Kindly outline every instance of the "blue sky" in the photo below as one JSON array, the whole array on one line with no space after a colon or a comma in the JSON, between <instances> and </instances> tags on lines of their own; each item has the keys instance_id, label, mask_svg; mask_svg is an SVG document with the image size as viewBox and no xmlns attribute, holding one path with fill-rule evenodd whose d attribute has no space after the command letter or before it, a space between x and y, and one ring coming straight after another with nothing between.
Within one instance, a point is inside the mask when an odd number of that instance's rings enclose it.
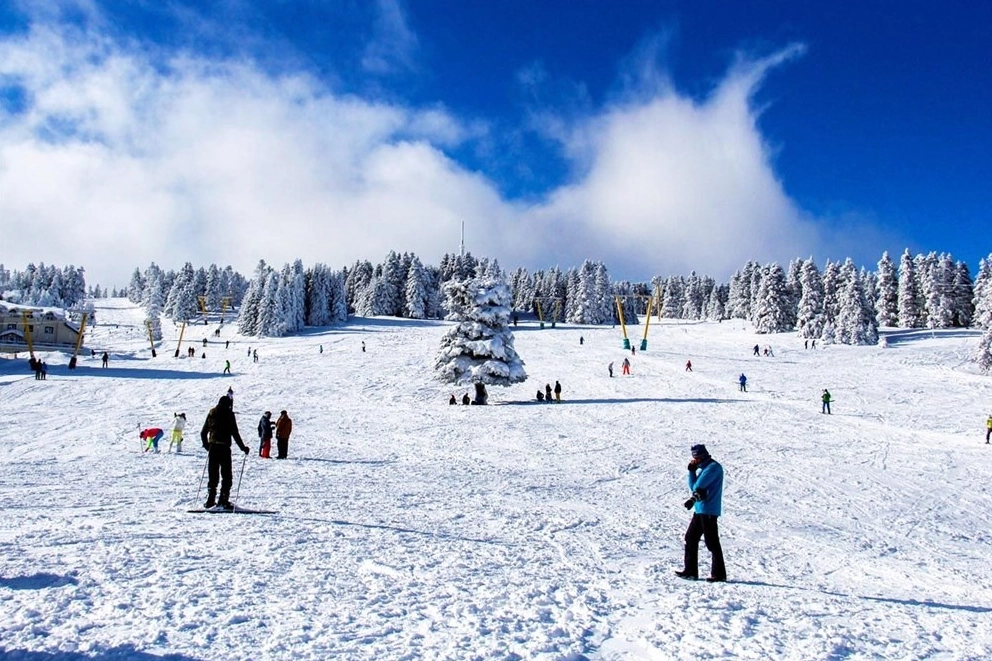
<instances>
[{"instance_id":1,"label":"blue sky","mask_svg":"<svg viewBox=\"0 0 992 661\"><path fill-rule=\"evenodd\" d=\"M607 2L327 0L186 2L0 1L0 262L13 269L37 261L84 264L92 280L121 284L135 265L228 264L248 273L260 257L276 265L295 258L341 266L360 258L380 261L389 249L415 251L430 262L457 248L458 226L465 221L468 247L511 266L577 265L584 258L603 259L614 277L640 279L695 270L724 278L747 260L772 261L812 255L820 261L850 257L871 267L883 250L946 251L973 266L992 250L988 240L992 195L992 6L983 2ZM106 259L110 242L127 258Z\"/></svg>"}]
</instances>

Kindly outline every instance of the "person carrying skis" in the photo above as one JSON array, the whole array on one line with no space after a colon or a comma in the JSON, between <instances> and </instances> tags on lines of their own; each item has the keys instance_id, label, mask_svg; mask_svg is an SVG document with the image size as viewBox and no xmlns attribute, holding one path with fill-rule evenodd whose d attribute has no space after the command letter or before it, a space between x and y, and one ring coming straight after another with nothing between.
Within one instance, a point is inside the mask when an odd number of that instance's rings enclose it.
<instances>
[{"instance_id":1,"label":"person carrying skis","mask_svg":"<svg viewBox=\"0 0 992 661\"><path fill-rule=\"evenodd\" d=\"M704 539L707 548L712 556L710 576L706 580L710 582L725 582L727 577L724 559L720 541L717 520L722 513L722 497L724 474L722 466L711 457L704 445L698 444L691 447L692 459L688 465L687 483L693 495L684 504L685 508L694 512L685 535L684 565L682 570L674 572L678 577L689 580L698 579L698 546L700 539Z\"/></svg>"},{"instance_id":2,"label":"person carrying skis","mask_svg":"<svg viewBox=\"0 0 992 661\"><path fill-rule=\"evenodd\" d=\"M830 404L832 400L832 398L828 390L826 389L822 390L821 400L822 404L821 409L821 413L831 414Z\"/></svg>"},{"instance_id":3,"label":"person carrying skis","mask_svg":"<svg viewBox=\"0 0 992 661\"><path fill-rule=\"evenodd\" d=\"M139 434L139 438L146 441L146 444L143 452L146 452L153 449L154 453L159 453L158 441L164 436L164 431L159 428L149 428L142 430Z\"/></svg>"},{"instance_id":4,"label":"person carrying skis","mask_svg":"<svg viewBox=\"0 0 992 661\"><path fill-rule=\"evenodd\" d=\"M292 429L292 420L290 419L286 410L282 410L275 424L275 435L277 443L277 459L286 459L288 454L288 442Z\"/></svg>"},{"instance_id":5,"label":"person carrying skis","mask_svg":"<svg viewBox=\"0 0 992 661\"><path fill-rule=\"evenodd\" d=\"M562 388L559 381L556 380L555 387L554 386L555 401L560 404L561 401L561 394Z\"/></svg>"},{"instance_id":6,"label":"person carrying skis","mask_svg":"<svg viewBox=\"0 0 992 661\"><path fill-rule=\"evenodd\" d=\"M260 440L259 456L263 458L270 458L270 451L273 432L274 424L271 420L271 411L265 411L258 424L258 433Z\"/></svg>"},{"instance_id":7,"label":"person carrying skis","mask_svg":"<svg viewBox=\"0 0 992 661\"><path fill-rule=\"evenodd\" d=\"M174 414L174 418L173 429L169 447L170 453L174 444L175 445L177 454L182 452L183 433L186 423L186 414L184 413Z\"/></svg>"},{"instance_id":8,"label":"person carrying skis","mask_svg":"<svg viewBox=\"0 0 992 661\"><path fill-rule=\"evenodd\" d=\"M208 489L207 500L204 504L204 510L218 506L233 511L234 507L229 500L230 491L233 481L233 475L231 453L231 445L232 437L246 456L250 449L243 443L238 428L234 412L232 399L225 395L221 397L216 406L209 411L200 433L202 446L208 451ZM219 499L215 499L217 493L218 481L220 485Z\"/></svg>"},{"instance_id":9,"label":"person carrying skis","mask_svg":"<svg viewBox=\"0 0 992 661\"><path fill-rule=\"evenodd\" d=\"M742 373L739 378L739 390L742 392L747 392L747 377Z\"/></svg>"}]
</instances>

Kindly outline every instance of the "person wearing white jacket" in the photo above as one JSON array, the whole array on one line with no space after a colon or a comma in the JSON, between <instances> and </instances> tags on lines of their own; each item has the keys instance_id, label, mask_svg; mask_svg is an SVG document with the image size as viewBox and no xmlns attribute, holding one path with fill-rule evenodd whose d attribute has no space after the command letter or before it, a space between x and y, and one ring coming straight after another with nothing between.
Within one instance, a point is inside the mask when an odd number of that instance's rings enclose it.
<instances>
[{"instance_id":1,"label":"person wearing white jacket","mask_svg":"<svg viewBox=\"0 0 992 661\"><path fill-rule=\"evenodd\" d=\"M183 431L186 424L186 417L185 413L174 414L173 429L169 447L170 453L174 444L175 445L177 454L182 452Z\"/></svg>"}]
</instances>

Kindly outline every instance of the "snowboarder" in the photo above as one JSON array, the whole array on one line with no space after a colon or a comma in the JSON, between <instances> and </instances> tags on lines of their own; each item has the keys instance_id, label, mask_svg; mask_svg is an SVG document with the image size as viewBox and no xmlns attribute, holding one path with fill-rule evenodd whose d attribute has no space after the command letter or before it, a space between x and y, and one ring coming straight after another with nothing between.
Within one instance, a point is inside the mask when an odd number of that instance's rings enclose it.
<instances>
[{"instance_id":1,"label":"snowboarder","mask_svg":"<svg viewBox=\"0 0 992 661\"><path fill-rule=\"evenodd\" d=\"M292 431L292 420L290 419L286 410L282 410L279 417L276 422L275 427L275 434L277 442L277 459L286 459L288 455L288 443L290 435Z\"/></svg>"},{"instance_id":2,"label":"snowboarder","mask_svg":"<svg viewBox=\"0 0 992 661\"><path fill-rule=\"evenodd\" d=\"M270 451L273 432L274 424L271 420L271 411L265 411L258 424L258 433L260 440L259 456L263 458L270 458Z\"/></svg>"},{"instance_id":3,"label":"snowboarder","mask_svg":"<svg viewBox=\"0 0 992 661\"><path fill-rule=\"evenodd\" d=\"M556 379L555 388L554 386L555 400L559 404L561 401L561 393L562 389L560 383Z\"/></svg>"},{"instance_id":4,"label":"snowboarder","mask_svg":"<svg viewBox=\"0 0 992 661\"><path fill-rule=\"evenodd\" d=\"M742 373L739 378L739 390L742 392L747 392L747 377Z\"/></svg>"},{"instance_id":5,"label":"snowboarder","mask_svg":"<svg viewBox=\"0 0 992 661\"><path fill-rule=\"evenodd\" d=\"M758 344L755 344L753 348L753 355L756 356L760 356L760 349Z\"/></svg>"},{"instance_id":6,"label":"snowboarder","mask_svg":"<svg viewBox=\"0 0 992 661\"><path fill-rule=\"evenodd\" d=\"M986 422L987 431L986 432L986 444L990 444L990 437L992 437L992 414L990 414Z\"/></svg>"},{"instance_id":7,"label":"snowboarder","mask_svg":"<svg viewBox=\"0 0 992 661\"><path fill-rule=\"evenodd\" d=\"M549 383L545 387L545 401L549 403L553 402L552 395L552 389Z\"/></svg>"},{"instance_id":8,"label":"snowboarder","mask_svg":"<svg viewBox=\"0 0 992 661\"><path fill-rule=\"evenodd\" d=\"M158 441L164 436L163 430L159 428L149 428L142 430L139 434L139 438L147 442L146 443L143 452L151 450L155 453L159 453Z\"/></svg>"},{"instance_id":9,"label":"snowboarder","mask_svg":"<svg viewBox=\"0 0 992 661\"><path fill-rule=\"evenodd\" d=\"M103 352L101 360L102 360L102 367L104 368L108 367L109 360L109 356L107 352Z\"/></svg>"},{"instance_id":10,"label":"snowboarder","mask_svg":"<svg viewBox=\"0 0 992 661\"><path fill-rule=\"evenodd\" d=\"M821 409L821 413L831 414L830 404L832 400L831 396L828 390L824 389L822 392L821 399L822 404Z\"/></svg>"},{"instance_id":11,"label":"snowboarder","mask_svg":"<svg viewBox=\"0 0 992 661\"><path fill-rule=\"evenodd\" d=\"M712 558L710 575L706 580L710 582L725 582L727 578L725 564L719 537L717 519L722 513L722 496L724 473L722 466L711 457L704 445L700 444L691 447L692 459L688 465L687 483L692 495L684 504L685 508L694 512L685 535L684 565L682 570L675 572L678 577L690 580L698 579L698 546L700 539L704 539L707 549L711 552Z\"/></svg>"},{"instance_id":12,"label":"snowboarder","mask_svg":"<svg viewBox=\"0 0 992 661\"><path fill-rule=\"evenodd\" d=\"M471 400L470 399L469 394L466 392L462 397L461 399L462 405L469 405Z\"/></svg>"},{"instance_id":13,"label":"snowboarder","mask_svg":"<svg viewBox=\"0 0 992 661\"><path fill-rule=\"evenodd\" d=\"M173 445L175 445L177 454L182 452L183 433L186 423L186 414L184 413L174 414L173 429L169 447L169 452L171 452Z\"/></svg>"},{"instance_id":14,"label":"snowboarder","mask_svg":"<svg viewBox=\"0 0 992 661\"><path fill-rule=\"evenodd\" d=\"M209 411L200 433L202 446L208 451L208 493L204 508L208 509L218 506L231 511L235 507L228 501L233 479L231 452L231 444L232 438L247 456L249 449L242 441L232 407L232 397L222 396L215 407ZM219 480L220 484L219 499L215 499Z\"/></svg>"},{"instance_id":15,"label":"snowboarder","mask_svg":"<svg viewBox=\"0 0 992 661\"><path fill-rule=\"evenodd\" d=\"M453 393L450 397L449 401L449 405L455 405L457 404L457 400L454 394Z\"/></svg>"},{"instance_id":16,"label":"snowboarder","mask_svg":"<svg viewBox=\"0 0 992 661\"><path fill-rule=\"evenodd\" d=\"M225 360L225 366L223 372L223 374L231 374L231 367L230 362L229 360Z\"/></svg>"},{"instance_id":17,"label":"snowboarder","mask_svg":"<svg viewBox=\"0 0 992 661\"><path fill-rule=\"evenodd\" d=\"M608 369L609 377L612 378L613 376L613 367L614 363L610 362L608 365Z\"/></svg>"},{"instance_id":18,"label":"snowboarder","mask_svg":"<svg viewBox=\"0 0 992 661\"><path fill-rule=\"evenodd\" d=\"M685 367L685 371L689 372L693 372L692 367L691 360L687 360Z\"/></svg>"},{"instance_id":19,"label":"snowboarder","mask_svg":"<svg viewBox=\"0 0 992 661\"><path fill-rule=\"evenodd\" d=\"M622 364L622 375L631 375L630 366L630 362L628 358L625 358Z\"/></svg>"}]
</instances>

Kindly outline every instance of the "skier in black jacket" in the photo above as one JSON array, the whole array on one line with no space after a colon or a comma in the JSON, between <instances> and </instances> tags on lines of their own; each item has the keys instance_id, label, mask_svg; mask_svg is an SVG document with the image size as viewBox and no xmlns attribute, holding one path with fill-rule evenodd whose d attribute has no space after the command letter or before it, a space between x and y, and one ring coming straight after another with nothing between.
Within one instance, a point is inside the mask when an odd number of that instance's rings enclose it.
<instances>
[{"instance_id":1,"label":"skier in black jacket","mask_svg":"<svg viewBox=\"0 0 992 661\"><path fill-rule=\"evenodd\" d=\"M233 505L228 501L233 479L231 448L232 437L245 454L249 454L249 449L243 442L238 429L234 412L232 399L225 395L221 397L216 406L210 410L200 433L202 445L208 452L208 497L203 508L208 509L218 505L226 509L233 509ZM220 493L219 500L214 500L219 480L220 482Z\"/></svg>"}]
</instances>

